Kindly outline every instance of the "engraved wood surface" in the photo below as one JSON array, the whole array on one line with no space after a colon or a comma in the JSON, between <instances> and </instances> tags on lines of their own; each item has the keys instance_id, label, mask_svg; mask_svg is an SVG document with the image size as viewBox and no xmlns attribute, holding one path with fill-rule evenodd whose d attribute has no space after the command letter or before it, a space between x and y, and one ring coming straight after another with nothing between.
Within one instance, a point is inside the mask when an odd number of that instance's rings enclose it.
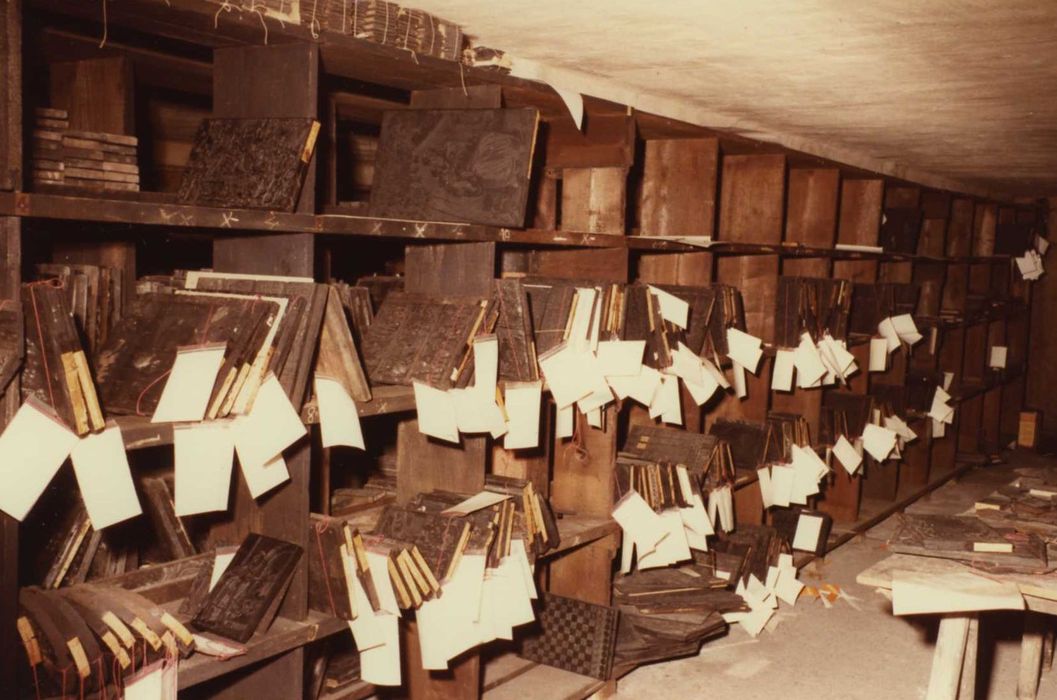
<instances>
[{"instance_id":1,"label":"engraved wood surface","mask_svg":"<svg viewBox=\"0 0 1057 700\"><path fill-rule=\"evenodd\" d=\"M471 109L467 110L411 110L386 113L383 119L369 209L373 216L423 220L460 221L518 227L525 223L530 167L534 147L538 113L533 109Z\"/></svg>"}]
</instances>

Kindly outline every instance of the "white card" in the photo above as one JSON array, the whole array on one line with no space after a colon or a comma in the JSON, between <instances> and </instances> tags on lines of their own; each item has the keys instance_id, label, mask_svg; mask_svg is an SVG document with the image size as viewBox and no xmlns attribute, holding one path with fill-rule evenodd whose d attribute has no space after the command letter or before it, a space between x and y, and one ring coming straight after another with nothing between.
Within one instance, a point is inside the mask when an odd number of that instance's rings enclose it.
<instances>
[{"instance_id":1,"label":"white card","mask_svg":"<svg viewBox=\"0 0 1057 700\"><path fill-rule=\"evenodd\" d=\"M954 372L944 372L944 379L942 387L945 391L949 391L954 377Z\"/></svg>"},{"instance_id":2,"label":"white card","mask_svg":"<svg viewBox=\"0 0 1057 700\"><path fill-rule=\"evenodd\" d=\"M656 369L643 365L638 375L627 377L619 376L606 377L607 382L620 399L630 398L647 407L651 405L660 387L662 375Z\"/></svg>"},{"instance_id":3,"label":"white card","mask_svg":"<svg viewBox=\"0 0 1057 700\"><path fill-rule=\"evenodd\" d=\"M340 445L365 449L363 434L356 405L354 401L340 382L334 379L316 374L314 384L319 414L321 439L323 448Z\"/></svg>"},{"instance_id":4,"label":"white card","mask_svg":"<svg viewBox=\"0 0 1057 700\"><path fill-rule=\"evenodd\" d=\"M849 475L854 475L859 468L862 462L862 456L848 440L844 435L840 435L832 450L833 454L845 469Z\"/></svg>"},{"instance_id":5,"label":"white card","mask_svg":"<svg viewBox=\"0 0 1057 700\"><path fill-rule=\"evenodd\" d=\"M181 517L207 512L226 511L228 507L234 452L233 438L227 422L208 422L184 426L175 426L173 432L174 448L175 514Z\"/></svg>"},{"instance_id":6,"label":"white card","mask_svg":"<svg viewBox=\"0 0 1057 700\"><path fill-rule=\"evenodd\" d=\"M240 460L244 463L260 465L268 462L306 434L306 429L297 411L292 405L276 376L270 373L259 389L249 414L236 421L233 426L236 447Z\"/></svg>"},{"instance_id":7,"label":"white card","mask_svg":"<svg viewBox=\"0 0 1057 700\"><path fill-rule=\"evenodd\" d=\"M792 467L785 465L774 465L771 469L771 494L773 505L783 507L789 507L795 475L795 471Z\"/></svg>"},{"instance_id":8,"label":"white card","mask_svg":"<svg viewBox=\"0 0 1057 700\"><path fill-rule=\"evenodd\" d=\"M424 668L432 670L446 670L449 660L480 644L481 633L476 623L480 613L482 591L485 572L485 556L468 554L462 556L451 578L442 585L441 595L424 602L416 613L419 630L420 651Z\"/></svg>"},{"instance_id":9,"label":"white card","mask_svg":"<svg viewBox=\"0 0 1057 700\"><path fill-rule=\"evenodd\" d=\"M990 348L989 365L992 368L1006 368L1008 348L1004 346L993 346Z\"/></svg>"},{"instance_id":10,"label":"white card","mask_svg":"<svg viewBox=\"0 0 1057 700\"><path fill-rule=\"evenodd\" d=\"M883 461L889 457L896 445L897 433L869 422L865 427L862 437L864 449L877 461Z\"/></svg>"},{"instance_id":11,"label":"white card","mask_svg":"<svg viewBox=\"0 0 1057 700\"><path fill-rule=\"evenodd\" d=\"M900 347L900 337L894 325L892 318L890 317L881 321L878 325L878 332L886 342L887 352L891 353Z\"/></svg>"},{"instance_id":12,"label":"white card","mask_svg":"<svg viewBox=\"0 0 1057 700\"><path fill-rule=\"evenodd\" d=\"M678 388L678 379L671 376L662 376L661 385L654 397L653 403L649 407L649 414L651 418L661 417L663 421L668 422L681 423L681 411L680 396Z\"/></svg>"},{"instance_id":13,"label":"white card","mask_svg":"<svg viewBox=\"0 0 1057 700\"><path fill-rule=\"evenodd\" d=\"M374 615L375 623L384 641L382 645L360 651L361 680L374 685L396 686L401 684L400 646L398 616L378 613Z\"/></svg>"},{"instance_id":14,"label":"white card","mask_svg":"<svg viewBox=\"0 0 1057 700\"><path fill-rule=\"evenodd\" d=\"M176 700L178 687L178 661L161 659L143 668L124 681L124 689L123 696L125 700Z\"/></svg>"},{"instance_id":15,"label":"white card","mask_svg":"<svg viewBox=\"0 0 1057 700\"><path fill-rule=\"evenodd\" d=\"M796 531L792 544L792 548L804 551L815 552L823 523L823 518L805 513L799 515Z\"/></svg>"},{"instance_id":16,"label":"white card","mask_svg":"<svg viewBox=\"0 0 1057 700\"><path fill-rule=\"evenodd\" d=\"M449 393L418 382L413 382L419 432L428 436L454 443L459 443L457 413L454 399Z\"/></svg>"},{"instance_id":17,"label":"white card","mask_svg":"<svg viewBox=\"0 0 1057 700\"><path fill-rule=\"evenodd\" d=\"M663 538L667 536L668 531L658 514L653 511L642 497L635 490L628 490L614 506L612 512L612 517L622 528L627 536L631 537L637 545L640 555L653 551Z\"/></svg>"},{"instance_id":18,"label":"white card","mask_svg":"<svg viewBox=\"0 0 1057 700\"><path fill-rule=\"evenodd\" d=\"M794 363L796 368L798 385L802 388L809 388L815 386L826 374L826 367L822 360L817 347L808 334L803 333L798 347L794 351Z\"/></svg>"},{"instance_id":19,"label":"white card","mask_svg":"<svg viewBox=\"0 0 1057 700\"><path fill-rule=\"evenodd\" d=\"M796 577L796 569L791 566L787 567L780 567L779 577L775 587L775 594L780 599L791 606L795 604L804 586Z\"/></svg>"},{"instance_id":20,"label":"white card","mask_svg":"<svg viewBox=\"0 0 1057 700\"><path fill-rule=\"evenodd\" d=\"M612 340L599 342L596 354L599 369L604 376L637 376L641 370L646 341L626 341Z\"/></svg>"},{"instance_id":21,"label":"white card","mask_svg":"<svg viewBox=\"0 0 1057 700\"><path fill-rule=\"evenodd\" d=\"M671 323L685 330L688 324L689 304L685 301L665 291L650 285L649 290L658 300L662 318L666 321Z\"/></svg>"},{"instance_id":22,"label":"white card","mask_svg":"<svg viewBox=\"0 0 1057 700\"><path fill-rule=\"evenodd\" d=\"M200 421L204 418L216 380L217 374L224 361L226 344L211 344L209 345L178 348L176 356L152 419L151 423L168 422L191 422Z\"/></svg>"},{"instance_id":23,"label":"white card","mask_svg":"<svg viewBox=\"0 0 1057 700\"><path fill-rule=\"evenodd\" d=\"M745 373L745 368L736 361L732 361L732 372L735 394L739 399L743 399L747 397L747 381Z\"/></svg>"},{"instance_id":24,"label":"white card","mask_svg":"<svg viewBox=\"0 0 1057 700\"><path fill-rule=\"evenodd\" d=\"M564 408L591 394L604 378L599 371L594 357L586 349L578 349L569 343L543 355L539 360L539 365L558 408Z\"/></svg>"},{"instance_id":25,"label":"white card","mask_svg":"<svg viewBox=\"0 0 1057 700\"><path fill-rule=\"evenodd\" d=\"M667 532L654 549L639 556L637 567L641 570L666 566L692 558L683 523L682 517L678 509L666 509L660 513L660 519Z\"/></svg>"},{"instance_id":26,"label":"white card","mask_svg":"<svg viewBox=\"0 0 1057 700\"><path fill-rule=\"evenodd\" d=\"M891 318L892 324L900 339L911 347L924 337L919 333L911 314L902 314Z\"/></svg>"},{"instance_id":27,"label":"white card","mask_svg":"<svg viewBox=\"0 0 1057 700\"><path fill-rule=\"evenodd\" d=\"M883 417L884 427L894 432L905 442L911 442L917 438L916 434L902 419L895 415Z\"/></svg>"},{"instance_id":28,"label":"white card","mask_svg":"<svg viewBox=\"0 0 1057 700\"><path fill-rule=\"evenodd\" d=\"M930 419L932 428L931 435L934 438L941 438L945 436L946 430L946 423L932 419Z\"/></svg>"},{"instance_id":29,"label":"white card","mask_svg":"<svg viewBox=\"0 0 1057 700\"><path fill-rule=\"evenodd\" d=\"M275 457L261 464L246 462L240 457L239 461L241 472L252 497L257 498L289 480L289 471L281 453Z\"/></svg>"},{"instance_id":30,"label":"white card","mask_svg":"<svg viewBox=\"0 0 1057 700\"><path fill-rule=\"evenodd\" d=\"M49 408L31 399L23 403L0 437L0 510L19 521L24 519L67 458L78 441L77 435L67 428Z\"/></svg>"},{"instance_id":31,"label":"white card","mask_svg":"<svg viewBox=\"0 0 1057 700\"><path fill-rule=\"evenodd\" d=\"M215 552L214 560L209 583L208 590L212 591L230 564L238 550L236 546L218 547Z\"/></svg>"},{"instance_id":32,"label":"white card","mask_svg":"<svg viewBox=\"0 0 1057 700\"><path fill-rule=\"evenodd\" d=\"M465 388L452 388L446 392L455 406L457 427L459 432L468 434L483 433L490 433L493 437L497 438L503 435L507 429L505 418L496 401L494 393L490 395L472 386Z\"/></svg>"},{"instance_id":33,"label":"white card","mask_svg":"<svg viewBox=\"0 0 1057 700\"><path fill-rule=\"evenodd\" d=\"M756 337L732 327L728 327L726 332L728 347L728 357L735 362L753 374L757 373L760 359L763 354L762 341Z\"/></svg>"},{"instance_id":34,"label":"white card","mask_svg":"<svg viewBox=\"0 0 1057 700\"><path fill-rule=\"evenodd\" d=\"M574 433L574 406L571 405L557 410L556 415L556 437L560 439L571 438Z\"/></svg>"},{"instance_id":35,"label":"white card","mask_svg":"<svg viewBox=\"0 0 1057 700\"><path fill-rule=\"evenodd\" d=\"M504 437L504 448L513 449L536 448L539 443L539 431L542 395L542 382L506 382L504 400L508 421L508 431Z\"/></svg>"},{"instance_id":36,"label":"white card","mask_svg":"<svg viewBox=\"0 0 1057 700\"><path fill-rule=\"evenodd\" d=\"M793 390L793 373L795 365L795 355L794 351L779 349L776 353L774 364L772 371L772 390L789 392Z\"/></svg>"},{"instance_id":37,"label":"white card","mask_svg":"<svg viewBox=\"0 0 1057 700\"><path fill-rule=\"evenodd\" d=\"M455 505L441 511L442 515L456 515L463 516L504 501L510 499L510 495L486 490L482 490L476 494L467 498Z\"/></svg>"},{"instance_id":38,"label":"white card","mask_svg":"<svg viewBox=\"0 0 1057 700\"><path fill-rule=\"evenodd\" d=\"M79 488L90 520L94 529L99 530L139 515L142 511L134 486L120 429L115 425L110 425L102 432L85 436L72 448L71 457Z\"/></svg>"},{"instance_id":39,"label":"white card","mask_svg":"<svg viewBox=\"0 0 1057 700\"><path fill-rule=\"evenodd\" d=\"M757 469L762 504L765 509L774 505L773 488L771 481L770 470L767 466Z\"/></svg>"}]
</instances>

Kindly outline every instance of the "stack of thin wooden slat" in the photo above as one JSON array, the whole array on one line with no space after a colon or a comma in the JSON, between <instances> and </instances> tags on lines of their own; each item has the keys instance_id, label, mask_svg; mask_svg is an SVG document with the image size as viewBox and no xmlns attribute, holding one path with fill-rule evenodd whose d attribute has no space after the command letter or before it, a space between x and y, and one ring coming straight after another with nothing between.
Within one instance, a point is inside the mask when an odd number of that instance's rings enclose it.
<instances>
[{"instance_id":1,"label":"stack of thin wooden slat","mask_svg":"<svg viewBox=\"0 0 1057 700\"><path fill-rule=\"evenodd\" d=\"M61 187L97 191L140 191L140 179L137 157L138 138L134 136L73 130L69 129L69 119L67 111L47 108L37 108L33 138L32 161L33 184L39 187Z\"/></svg>"},{"instance_id":2,"label":"stack of thin wooden slat","mask_svg":"<svg viewBox=\"0 0 1057 700\"><path fill-rule=\"evenodd\" d=\"M402 7L398 4L381 0L327 0L319 3L318 12L307 9L301 13L302 22L306 24L314 22L324 30L351 35L358 38L449 60L460 60L463 44L463 32L458 25L421 11Z\"/></svg>"},{"instance_id":3,"label":"stack of thin wooden slat","mask_svg":"<svg viewBox=\"0 0 1057 700\"><path fill-rule=\"evenodd\" d=\"M137 156L138 137L116 134L76 131L65 132L62 140L64 163L64 184L70 187L94 190L121 191L139 191L140 180Z\"/></svg>"},{"instance_id":4,"label":"stack of thin wooden slat","mask_svg":"<svg viewBox=\"0 0 1057 700\"><path fill-rule=\"evenodd\" d=\"M35 112L35 122L32 138L31 162L32 166L32 180L34 187L50 187L64 185L64 164L62 138L69 128L68 113L64 110L37 108Z\"/></svg>"}]
</instances>

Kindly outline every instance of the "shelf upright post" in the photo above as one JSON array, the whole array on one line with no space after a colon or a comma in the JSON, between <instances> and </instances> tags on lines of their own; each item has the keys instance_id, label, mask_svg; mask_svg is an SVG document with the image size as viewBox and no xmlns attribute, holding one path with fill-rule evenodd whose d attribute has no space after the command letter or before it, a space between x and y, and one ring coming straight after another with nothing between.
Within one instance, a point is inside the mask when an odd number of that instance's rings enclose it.
<instances>
[{"instance_id":1,"label":"shelf upright post","mask_svg":"<svg viewBox=\"0 0 1057 700\"><path fill-rule=\"evenodd\" d=\"M786 178L786 156L778 154L759 155L725 155L722 160L718 237L723 241L780 245L783 233ZM778 254L721 256L716 262L716 281L737 287L742 294L747 332L770 344L774 339L774 321L779 269ZM769 406L771 360L763 358L755 375L746 372L747 398L726 397L705 420L708 427L718 417L739 418L762 422L766 420ZM764 512L758 483L754 482L735 491L735 517L738 524L760 524L763 520Z\"/></svg>"},{"instance_id":2,"label":"shelf upright post","mask_svg":"<svg viewBox=\"0 0 1057 700\"><path fill-rule=\"evenodd\" d=\"M878 242L883 200L884 182L880 179L853 179L845 178L841 184L837 230L837 243L876 246ZM865 472L876 466L864 464L854 476L838 475L826 499L819 502L820 509L831 514L838 522L853 522L858 519ZM833 277L856 283L875 283L877 279L878 261L868 259L835 259L832 266ZM869 372L862 371L849 378L848 387L829 388L827 392L845 391L863 395L868 393ZM869 368L869 344L861 344L850 348L860 368Z\"/></svg>"},{"instance_id":3,"label":"shelf upright post","mask_svg":"<svg viewBox=\"0 0 1057 700\"><path fill-rule=\"evenodd\" d=\"M6 0L0 7L0 152L0 190L16 190L22 187L22 82L21 39L22 33L21 0ZM13 697L18 697L18 636L14 633L18 610L19 574L19 532L18 521L0 512L0 685ZM21 221L15 217L0 217L0 301L19 306L21 259ZM20 405L20 378L16 375L0 398L0 432Z\"/></svg>"},{"instance_id":4,"label":"shelf upright post","mask_svg":"<svg viewBox=\"0 0 1057 700\"><path fill-rule=\"evenodd\" d=\"M697 138L677 139L646 139L641 190L639 196L639 231L642 236L714 236L719 156L719 143L717 138ZM642 253L637 260L637 279L645 283L696 286L709 286L713 279L713 254L703 251L686 253ZM685 429L694 432L702 432L704 411L692 399L688 391L681 385L680 389ZM653 423L644 407L633 405L629 417L632 422Z\"/></svg>"},{"instance_id":5,"label":"shelf upright post","mask_svg":"<svg viewBox=\"0 0 1057 700\"><path fill-rule=\"evenodd\" d=\"M296 43L268 46L247 46L217 49L214 53L213 116L224 118L318 118L319 53L317 45ZM250 495L243 481L238 478L231 521L220 523L210 532L210 544L236 544L251 530L307 547L308 535L311 441L304 439L284 454L291 480L257 503ZM312 234L270 234L257 236L214 238L213 268L224 272L315 277L315 246ZM270 696L301 697L305 652L299 647L225 683L216 696L220 699ZM307 617L307 563L303 559L293 577L279 613L294 620ZM315 207L315 166L310 165L297 210L309 214Z\"/></svg>"}]
</instances>

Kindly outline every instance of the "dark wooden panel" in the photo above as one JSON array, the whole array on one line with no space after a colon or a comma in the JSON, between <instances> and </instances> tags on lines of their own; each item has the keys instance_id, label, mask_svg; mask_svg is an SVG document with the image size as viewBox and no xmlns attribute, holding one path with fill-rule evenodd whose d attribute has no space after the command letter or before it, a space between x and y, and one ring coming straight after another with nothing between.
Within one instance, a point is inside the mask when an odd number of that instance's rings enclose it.
<instances>
[{"instance_id":1,"label":"dark wooden panel","mask_svg":"<svg viewBox=\"0 0 1057 700\"><path fill-rule=\"evenodd\" d=\"M131 63L123 57L115 57L55 63L49 65L50 107L65 110L69 113L69 127L74 130L115 134L135 135L134 108L134 81Z\"/></svg>"},{"instance_id":2,"label":"dark wooden panel","mask_svg":"<svg viewBox=\"0 0 1057 700\"><path fill-rule=\"evenodd\" d=\"M214 54L213 98L213 116L221 118L318 118L319 82L319 52L317 44L303 43L292 43L279 45L239 47L217 49ZM302 213L315 211L316 172L317 158L313 155L306 174L296 210Z\"/></svg>"},{"instance_id":3,"label":"dark wooden panel","mask_svg":"<svg viewBox=\"0 0 1057 700\"><path fill-rule=\"evenodd\" d=\"M314 236L310 234L281 234L264 236L251 236L235 238L219 237L213 240L213 266L217 271L267 275L314 277Z\"/></svg>"},{"instance_id":4,"label":"dark wooden panel","mask_svg":"<svg viewBox=\"0 0 1057 700\"><path fill-rule=\"evenodd\" d=\"M373 216L423 220L460 221L518 227L525 223L530 171L538 118L536 110L502 110L471 109L467 110L411 110L387 112L383 118L369 208Z\"/></svg>"},{"instance_id":5,"label":"dark wooden panel","mask_svg":"<svg viewBox=\"0 0 1057 700\"><path fill-rule=\"evenodd\" d=\"M181 203L205 206L258 209L291 212L297 208L303 184L314 154L319 125L311 118L267 119L246 118L242 119L206 119L199 126L178 194Z\"/></svg>"},{"instance_id":6,"label":"dark wooden panel","mask_svg":"<svg viewBox=\"0 0 1057 700\"><path fill-rule=\"evenodd\" d=\"M625 282L628 276L628 250L620 248L607 248L596 250L577 249L557 250L538 250L530 253L526 272L532 276L566 279L592 280L610 282Z\"/></svg>"},{"instance_id":7,"label":"dark wooden panel","mask_svg":"<svg viewBox=\"0 0 1057 700\"><path fill-rule=\"evenodd\" d=\"M397 437L397 496L399 502L405 503L419 493L428 493L434 490L443 490L461 493L475 493L483 488L486 457L487 437L462 436L462 445L453 445L430 438L419 431L417 419L399 423Z\"/></svg>"},{"instance_id":8,"label":"dark wooden panel","mask_svg":"<svg viewBox=\"0 0 1057 700\"><path fill-rule=\"evenodd\" d=\"M466 243L464 244L415 245L405 247L405 290L410 293L443 297L465 297L486 298L491 296L495 274L495 243Z\"/></svg>"},{"instance_id":9,"label":"dark wooden panel","mask_svg":"<svg viewBox=\"0 0 1057 700\"><path fill-rule=\"evenodd\" d=\"M0 13L0 95L0 189L22 189L22 83L21 0L6 1Z\"/></svg>"},{"instance_id":10,"label":"dark wooden panel","mask_svg":"<svg viewBox=\"0 0 1057 700\"><path fill-rule=\"evenodd\" d=\"M718 139L681 139L677 140L652 140L646 142L640 209L639 227L641 235L691 235L712 236L714 227L719 155ZM665 280L676 284L677 280Z\"/></svg>"},{"instance_id":11,"label":"dark wooden panel","mask_svg":"<svg viewBox=\"0 0 1057 700\"><path fill-rule=\"evenodd\" d=\"M426 90L416 90L411 92L410 106L414 109L497 109L502 107L502 88L498 85L474 85L463 88L441 88Z\"/></svg>"},{"instance_id":12,"label":"dark wooden panel","mask_svg":"<svg viewBox=\"0 0 1057 700\"><path fill-rule=\"evenodd\" d=\"M568 231L622 235L626 232L627 169L622 167L594 167L590 168L567 168L563 171L561 209L561 229Z\"/></svg>"}]
</instances>

